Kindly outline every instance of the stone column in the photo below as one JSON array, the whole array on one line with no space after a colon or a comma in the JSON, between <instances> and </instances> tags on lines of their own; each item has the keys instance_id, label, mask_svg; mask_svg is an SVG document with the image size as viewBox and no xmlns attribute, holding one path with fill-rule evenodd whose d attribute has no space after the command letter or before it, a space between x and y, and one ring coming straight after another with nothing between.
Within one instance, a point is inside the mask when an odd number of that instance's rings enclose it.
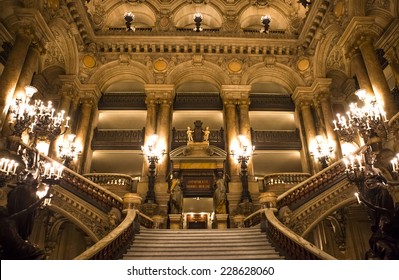
<instances>
[{"instance_id":1,"label":"stone column","mask_svg":"<svg viewBox=\"0 0 399 280\"><path fill-rule=\"evenodd\" d=\"M2 110L0 118L0 129L2 130L6 119L6 115L8 110L8 105L12 99L19 78L26 58L31 41L31 37L20 32L19 32L16 37L14 45L10 53L8 58L4 69L0 78L0 107Z\"/></svg>"},{"instance_id":2,"label":"stone column","mask_svg":"<svg viewBox=\"0 0 399 280\"><path fill-rule=\"evenodd\" d=\"M145 129L144 144L145 146L148 142L150 136L156 133L157 117L157 102L154 98L148 97L146 99L147 108L146 123ZM148 182L148 177L147 179L149 165L147 160L145 159L144 158L143 164L141 181Z\"/></svg>"},{"instance_id":3,"label":"stone column","mask_svg":"<svg viewBox=\"0 0 399 280\"><path fill-rule=\"evenodd\" d=\"M252 149L252 145L251 128L249 116L249 108L250 102L249 98L243 98L239 103L239 134L245 136L249 143L251 143L251 147L247 147ZM253 178L254 173L253 168L253 164L252 157L251 157L247 164L248 176L249 178Z\"/></svg>"},{"instance_id":4,"label":"stone column","mask_svg":"<svg viewBox=\"0 0 399 280\"><path fill-rule=\"evenodd\" d=\"M363 59L367 69L368 75L370 79L373 89L375 95L378 102L384 109L389 120L391 118L397 113L395 101L390 91L390 89L382 69L380 65L372 42L370 38L362 37L360 41L359 46Z\"/></svg>"},{"instance_id":5,"label":"stone column","mask_svg":"<svg viewBox=\"0 0 399 280\"><path fill-rule=\"evenodd\" d=\"M170 98L161 100L159 107L159 112L157 130L158 140L157 144L157 148L161 149L165 149L165 154L163 158L158 162L158 168L157 181L164 182L167 175L169 163L169 150L171 118L171 114L172 100Z\"/></svg>"},{"instance_id":6,"label":"stone column","mask_svg":"<svg viewBox=\"0 0 399 280\"><path fill-rule=\"evenodd\" d=\"M386 53L386 59L387 59L390 66L393 74L394 74L396 82L396 84L399 88L399 59L393 49L389 49Z\"/></svg>"},{"instance_id":7,"label":"stone column","mask_svg":"<svg viewBox=\"0 0 399 280\"><path fill-rule=\"evenodd\" d=\"M302 115L304 128L303 127L305 134L307 146L307 150L308 150L307 154L308 156L311 151L311 144L312 142L315 138L316 134L316 130L312 113L311 108L311 102L309 101L305 101L300 103L300 107ZM314 173L316 172L316 169L313 163L312 165L311 163L310 168L311 172Z\"/></svg>"},{"instance_id":8,"label":"stone column","mask_svg":"<svg viewBox=\"0 0 399 280\"><path fill-rule=\"evenodd\" d=\"M28 51L22 70L17 83L13 97L15 98L16 96L19 92L23 92L24 94L25 90L24 87L31 84L32 79L35 72L36 70L37 72L38 67L40 52L39 48L31 45Z\"/></svg>"},{"instance_id":9,"label":"stone column","mask_svg":"<svg viewBox=\"0 0 399 280\"><path fill-rule=\"evenodd\" d=\"M373 88L368 75L366 67L363 60L362 55L358 49L353 49L349 54L351 60L351 64L352 72L353 73L355 74L360 88L365 89L369 94L373 94L374 93Z\"/></svg>"},{"instance_id":10,"label":"stone column","mask_svg":"<svg viewBox=\"0 0 399 280\"><path fill-rule=\"evenodd\" d=\"M237 128L236 100L224 100L224 114L226 129L226 150L228 155L227 159L228 167L227 173L228 171L230 176L231 181L235 182L239 182L239 166L233 157L229 154L233 149L237 149L239 146Z\"/></svg>"},{"instance_id":11,"label":"stone column","mask_svg":"<svg viewBox=\"0 0 399 280\"><path fill-rule=\"evenodd\" d=\"M81 113L79 117L79 122L76 131L76 140L75 142L77 146L82 148L82 152L77 164L77 172L80 173L83 171L84 164L87 153L88 147L87 138L91 120L92 114L92 110L94 105L94 100L89 98L81 100Z\"/></svg>"},{"instance_id":12,"label":"stone column","mask_svg":"<svg viewBox=\"0 0 399 280\"><path fill-rule=\"evenodd\" d=\"M30 46L18 80L15 89L14 93L12 97L14 99L20 94L25 95L25 86L30 85L31 83L34 72L37 70L40 52L38 48L33 46ZM5 125L1 133L4 136L8 136L12 134L12 133L8 125ZM9 119L9 115L7 114L6 118L8 123Z\"/></svg>"}]
</instances>

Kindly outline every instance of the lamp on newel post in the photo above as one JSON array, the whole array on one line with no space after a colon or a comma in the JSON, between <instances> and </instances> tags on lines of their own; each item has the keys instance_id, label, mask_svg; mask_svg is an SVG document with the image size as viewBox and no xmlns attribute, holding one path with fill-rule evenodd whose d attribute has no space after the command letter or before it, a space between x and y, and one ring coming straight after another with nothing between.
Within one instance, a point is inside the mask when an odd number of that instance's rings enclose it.
<instances>
[{"instance_id":1,"label":"lamp on newel post","mask_svg":"<svg viewBox=\"0 0 399 280\"><path fill-rule=\"evenodd\" d=\"M327 143L327 142L322 135L317 135L314 140L312 144L312 148L310 152L310 155L314 158L319 161L323 169L328 167L328 164L333 154L334 150L332 143Z\"/></svg>"},{"instance_id":2,"label":"lamp on newel post","mask_svg":"<svg viewBox=\"0 0 399 280\"><path fill-rule=\"evenodd\" d=\"M165 149L158 149L156 143L157 145L158 136L154 134L154 135L150 136L150 138L148 142L145 146L142 146L142 149L143 153L146 157L149 163L148 187L148 189L145 201L147 203L155 203L156 201L154 188L155 186L155 177L156 165L161 158L165 153Z\"/></svg>"},{"instance_id":3,"label":"lamp on newel post","mask_svg":"<svg viewBox=\"0 0 399 280\"><path fill-rule=\"evenodd\" d=\"M254 145L252 148L247 138L243 135L238 135L240 145L236 149L232 149L230 153L237 160L240 165L240 171L242 186L242 192L240 202L252 202L252 200L248 187L248 162L255 148Z\"/></svg>"}]
</instances>

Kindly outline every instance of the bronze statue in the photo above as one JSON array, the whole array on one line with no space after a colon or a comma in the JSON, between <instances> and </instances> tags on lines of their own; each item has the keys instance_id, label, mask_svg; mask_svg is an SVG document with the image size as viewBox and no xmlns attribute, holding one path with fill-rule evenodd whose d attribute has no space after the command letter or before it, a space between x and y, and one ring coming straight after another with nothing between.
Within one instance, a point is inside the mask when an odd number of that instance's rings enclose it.
<instances>
[{"instance_id":1,"label":"bronze statue","mask_svg":"<svg viewBox=\"0 0 399 280\"><path fill-rule=\"evenodd\" d=\"M174 178L172 182L172 185L170 189L171 194L170 195L169 205L170 211L168 211L172 214L180 214L182 211L182 209L183 195L181 187L181 182L179 178Z\"/></svg>"},{"instance_id":2,"label":"bronze statue","mask_svg":"<svg viewBox=\"0 0 399 280\"><path fill-rule=\"evenodd\" d=\"M215 185L214 195L213 196L214 210L216 214L226 214L227 212L227 207L226 203L227 203L226 189L224 176L221 174L219 174L219 178L216 180Z\"/></svg>"}]
</instances>

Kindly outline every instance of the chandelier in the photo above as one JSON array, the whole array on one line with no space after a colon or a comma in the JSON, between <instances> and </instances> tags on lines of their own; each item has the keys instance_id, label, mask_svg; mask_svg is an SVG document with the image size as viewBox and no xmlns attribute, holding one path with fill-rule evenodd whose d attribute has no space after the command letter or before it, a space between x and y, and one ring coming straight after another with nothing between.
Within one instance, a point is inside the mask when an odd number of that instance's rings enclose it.
<instances>
[{"instance_id":1,"label":"chandelier","mask_svg":"<svg viewBox=\"0 0 399 280\"><path fill-rule=\"evenodd\" d=\"M32 140L32 145L35 146L38 138L43 137L51 141L55 140L60 135L64 134L68 128L70 118L65 116L65 110L57 113L50 100L46 104L41 100L33 100L32 98L37 89L32 86L26 86L25 89L26 96L24 97L18 96L12 103L9 110L10 114L10 120L9 124L13 135L20 136L26 131L28 132L29 136Z\"/></svg>"},{"instance_id":2,"label":"chandelier","mask_svg":"<svg viewBox=\"0 0 399 280\"><path fill-rule=\"evenodd\" d=\"M349 105L349 109L346 113L346 116L337 114L337 120L333 120L334 126L334 131L336 131L341 139L347 142L352 142L358 134L362 137L366 144L370 138L376 136L381 136L386 137L386 124L387 120L385 111L379 106L375 98L368 97L364 89L360 89L355 93L359 99L363 103L363 107L359 107L357 103L352 103Z\"/></svg>"}]
</instances>

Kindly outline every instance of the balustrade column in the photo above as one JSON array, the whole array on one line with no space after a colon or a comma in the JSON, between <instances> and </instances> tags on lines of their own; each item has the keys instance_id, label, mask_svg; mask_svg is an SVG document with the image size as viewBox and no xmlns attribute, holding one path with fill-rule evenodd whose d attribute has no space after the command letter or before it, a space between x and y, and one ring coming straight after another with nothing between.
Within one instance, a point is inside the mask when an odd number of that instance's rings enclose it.
<instances>
[{"instance_id":1,"label":"balustrade column","mask_svg":"<svg viewBox=\"0 0 399 280\"><path fill-rule=\"evenodd\" d=\"M309 151L310 153L312 147L311 146L312 141L315 139L316 135L316 130L312 113L311 108L310 102L302 102L300 105L301 110L302 114L304 129L306 139L307 147L307 155L309 155ZM312 173L315 173L315 166L312 164L310 164L310 169Z\"/></svg>"},{"instance_id":2,"label":"balustrade column","mask_svg":"<svg viewBox=\"0 0 399 280\"><path fill-rule=\"evenodd\" d=\"M146 145L148 141L150 136L156 133L157 119L157 104L155 99L153 98L147 98L146 101L147 107L146 124L145 128L144 145ZM149 167L149 164L147 160L144 160L143 162L142 175L141 177L143 182L148 180L147 176Z\"/></svg>"},{"instance_id":3,"label":"balustrade column","mask_svg":"<svg viewBox=\"0 0 399 280\"><path fill-rule=\"evenodd\" d=\"M369 77L367 71L361 52L358 50L352 50L354 51L350 52L351 64L352 71L356 76L359 87L366 90L366 92L370 93L374 93L372 85Z\"/></svg>"},{"instance_id":4,"label":"balustrade column","mask_svg":"<svg viewBox=\"0 0 399 280\"><path fill-rule=\"evenodd\" d=\"M8 105L12 99L19 78L28 52L31 41L31 37L20 32L17 34L14 45L9 55L4 69L0 78L0 107L2 110L0 118L0 127L1 131L6 121L6 116L8 109Z\"/></svg>"},{"instance_id":5,"label":"balustrade column","mask_svg":"<svg viewBox=\"0 0 399 280\"><path fill-rule=\"evenodd\" d=\"M368 38L363 38L362 42L359 45L360 50L372 85L375 96L380 105L385 109L388 120L391 118L397 113L395 101L392 94L391 94L389 86L387 82L383 71L378 60L372 41Z\"/></svg>"},{"instance_id":6,"label":"balustrade column","mask_svg":"<svg viewBox=\"0 0 399 280\"><path fill-rule=\"evenodd\" d=\"M79 121L76 132L76 139L75 143L76 143L78 148L81 147L82 151L81 155L77 164L77 172L80 173L82 172L87 152L88 147L87 138L91 119L92 111L94 105L94 101L90 99L83 99L81 106L81 113L79 117Z\"/></svg>"}]
</instances>

